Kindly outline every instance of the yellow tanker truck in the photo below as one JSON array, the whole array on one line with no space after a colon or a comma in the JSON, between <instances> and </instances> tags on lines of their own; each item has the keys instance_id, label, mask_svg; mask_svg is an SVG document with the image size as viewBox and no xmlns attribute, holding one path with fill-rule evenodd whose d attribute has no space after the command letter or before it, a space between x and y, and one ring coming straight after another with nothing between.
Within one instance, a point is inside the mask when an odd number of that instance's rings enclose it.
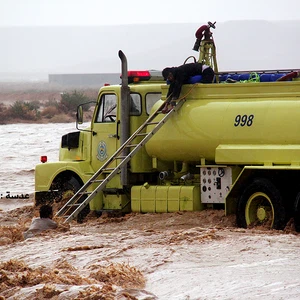
<instances>
[{"instance_id":1,"label":"yellow tanker truck","mask_svg":"<svg viewBox=\"0 0 300 300\"><path fill-rule=\"evenodd\" d=\"M91 210L98 212L108 211L127 212L158 212L197 211L209 208L224 209L226 214L236 214L237 226L246 227L264 224L270 228L283 229L290 218L294 218L296 230L300 231L300 83L296 70L282 70L238 72L218 72L214 42L211 31L215 26L210 22L197 30L194 50L200 51L199 60L213 67L216 75L215 82L211 84L197 83L197 78L191 78L191 83L183 86L178 104L166 114L161 113L168 91L168 85L164 82L160 71L127 71L127 60L123 52L118 52L122 63L122 85L103 86L99 92L91 124L88 128L81 128L83 120L82 105L77 108L77 130L62 137L58 162L44 162L35 167L35 204L61 202L61 208L56 215L66 217L66 221L81 220Z\"/></svg>"}]
</instances>

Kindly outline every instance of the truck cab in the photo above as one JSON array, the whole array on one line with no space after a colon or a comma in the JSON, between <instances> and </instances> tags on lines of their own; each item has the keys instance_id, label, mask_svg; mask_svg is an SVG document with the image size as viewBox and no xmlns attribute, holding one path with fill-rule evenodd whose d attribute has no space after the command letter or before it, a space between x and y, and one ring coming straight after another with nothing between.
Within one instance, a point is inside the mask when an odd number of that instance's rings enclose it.
<instances>
[{"instance_id":1,"label":"truck cab","mask_svg":"<svg viewBox=\"0 0 300 300\"><path fill-rule=\"evenodd\" d=\"M37 164L35 172L35 199L36 205L55 202L64 203L104 164L107 159L113 155L122 143L121 119L122 107L122 85L105 85L99 91L90 126L84 128L81 124L85 116L80 116L76 126L78 130L67 134L62 137L59 153L59 161ZM154 104L161 99L161 86L165 83L159 71L128 71L128 88L129 118L128 122L129 136L146 121ZM106 187L106 189L91 201L90 206L92 210L109 209L117 209L130 210L130 206L126 208L129 200L121 182L119 173ZM148 180L153 174L151 159L143 148L131 159L128 169L131 174L129 178L130 183L141 184ZM80 115L81 108L77 111Z\"/></svg>"}]
</instances>

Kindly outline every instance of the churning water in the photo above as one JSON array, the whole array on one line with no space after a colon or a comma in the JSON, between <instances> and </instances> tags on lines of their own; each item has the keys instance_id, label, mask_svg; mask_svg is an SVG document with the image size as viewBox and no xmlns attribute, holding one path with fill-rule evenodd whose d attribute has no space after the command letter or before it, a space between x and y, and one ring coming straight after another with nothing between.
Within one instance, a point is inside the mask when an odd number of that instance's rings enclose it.
<instances>
[{"instance_id":1,"label":"churning water","mask_svg":"<svg viewBox=\"0 0 300 300\"><path fill-rule=\"evenodd\" d=\"M76 131L75 123L50 123L48 124L18 124L0 125L0 159L1 163L0 172L0 196L3 197L7 196L7 192L10 192L10 195L31 194L34 192L34 173L35 165L40 163L40 155L48 155L48 162L58 161L59 149L61 138L61 136L69 132Z\"/></svg>"}]
</instances>

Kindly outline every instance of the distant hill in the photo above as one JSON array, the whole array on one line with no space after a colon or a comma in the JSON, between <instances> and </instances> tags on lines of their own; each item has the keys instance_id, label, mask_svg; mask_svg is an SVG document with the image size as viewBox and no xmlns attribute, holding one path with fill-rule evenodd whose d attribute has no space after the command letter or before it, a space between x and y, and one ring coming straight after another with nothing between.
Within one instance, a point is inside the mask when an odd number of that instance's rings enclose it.
<instances>
[{"instance_id":1,"label":"distant hill","mask_svg":"<svg viewBox=\"0 0 300 300\"><path fill-rule=\"evenodd\" d=\"M154 24L142 25L84 27L0 27L1 44L0 51L0 78L11 77L21 73L23 77L30 74L34 75L36 79L43 74L56 73L111 73L120 72L120 61L118 57L118 50L122 49L128 59L129 69L162 69L167 66L174 66L182 64L187 57L191 55L198 57L198 53L192 50L195 40L194 34L198 28L207 22L199 22L199 24L168 24L160 25ZM289 22L283 21L272 22L268 21L232 21L216 23L216 29L212 30L216 45L219 70L235 70L300 68L298 53L300 30L300 21Z\"/></svg>"}]
</instances>

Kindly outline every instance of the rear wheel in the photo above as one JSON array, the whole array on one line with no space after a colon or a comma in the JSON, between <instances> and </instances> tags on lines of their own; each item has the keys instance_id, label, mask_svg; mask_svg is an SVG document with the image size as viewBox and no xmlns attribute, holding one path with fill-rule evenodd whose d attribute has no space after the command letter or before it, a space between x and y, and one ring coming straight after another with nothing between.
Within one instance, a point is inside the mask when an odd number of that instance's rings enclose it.
<instances>
[{"instance_id":1,"label":"rear wheel","mask_svg":"<svg viewBox=\"0 0 300 300\"><path fill-rule=\"evenodd\" d=\"M286 216L285 209L282 203L282 198L278 189L267 179L261 178L256 178L251 184L246 187L244 191L240 197L238 202L237 213L237 225L244 228L263 225L269 228L273 228L279 230L283 229L286 224Z\"/></svg>"}]
</instances>

